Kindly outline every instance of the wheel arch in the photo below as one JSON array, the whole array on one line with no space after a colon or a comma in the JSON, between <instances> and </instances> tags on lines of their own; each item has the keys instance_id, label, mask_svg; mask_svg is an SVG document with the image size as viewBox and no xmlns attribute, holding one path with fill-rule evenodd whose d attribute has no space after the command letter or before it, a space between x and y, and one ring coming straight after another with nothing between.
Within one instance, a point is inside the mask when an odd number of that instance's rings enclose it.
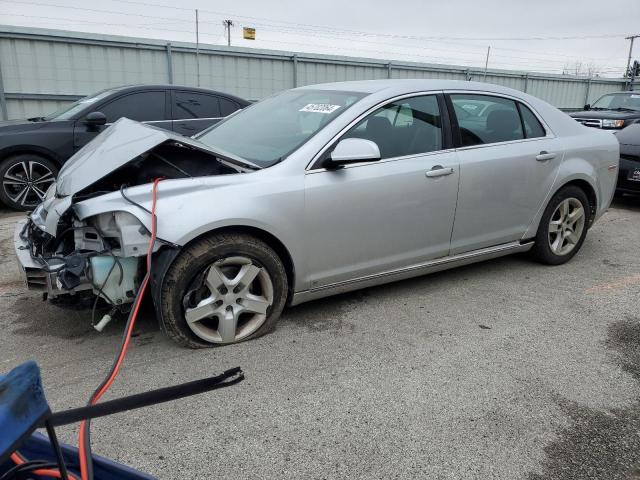
<instances>
[{"instance_id":1,"label":"wheel arch","mask_svg":"<svg viewBox=\"0 0 640 480\"><path fill-rule=\"evenodd\" d=\"M263 229L257 227L245 225L228 225L215 228L202 233L191 239L181 248L185 248L202 238L213 234L224 233L239 233L253 236L265 242L278 256L282 262L287 276L288 289L287 296L287 301L289 303L295 290L296 270L292 255L289 250L282 241L273 234Z\"/></svg>"},{"instance_id":2,"label":"wheel arch","mask_svg":"<svg viewBox=\"0 0 640 480\"><path fill-rule=\"evenodd\" d=\"M61 167L63 163L63 159L53 151L36 145L14 145L0 150L0 162L4 162L6 159L16 155L25 154L32 154L41 156L53 162L59 167Z\"/></svg>"},{"instance_id":3,"label":"wheel arch","mask_svg":"<svg viewBox=\"0 0 640 480\"><path fill-rule=\"evenodd\" d=\"M595 216L597 210L598 200L595 188L590 182L586 180L581 178L577 178L566 182L559 187L555 190L550 198L551 198L559 191L564 188L568 186L575 186L583 190L587 196L589 203L590 215L588 228L594 222Z\"/></svg>"},{"instance_id":4,"label":"wheel arch","mask_svg":"<svg viewBox=\"0 0 640 480\"><path fill-rule=\"evenodd\" d=\"M590 217L588 227L589 229L595 220L597 211L598 203L597 192L592 179L586 176L578 175L565 179L549 191L549 193L540 207L534 219L523 236L521 241L525 241L535 237L543 214L552 198L562 189L568 186L576 186L584 191L587 196L589 203Z\"/></svg>"}]
</instances>

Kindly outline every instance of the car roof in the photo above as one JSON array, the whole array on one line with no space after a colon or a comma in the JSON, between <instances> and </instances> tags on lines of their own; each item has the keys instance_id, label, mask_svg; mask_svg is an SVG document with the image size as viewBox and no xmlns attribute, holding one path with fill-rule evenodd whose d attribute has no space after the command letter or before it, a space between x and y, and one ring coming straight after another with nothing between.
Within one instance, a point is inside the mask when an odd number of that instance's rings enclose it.
<instances>
[{"instance_id":1,"label":"car roof","mask_svg":"<svg viewBox=\"0 0 640 480\"><path fill-rule=\"evenodd\" d=\"M125 85L106 89L105 91L111 91L115 93L127 92L131 92L140 90L157 89L186 90L216 95L232 99L247 105L251 102L231 94L210 89L199 87L186 86L171 84L133 84L131 85Z\"/></svg>"},{"instance_id":2,"label":"car roof","mask_svg":"<svg viewBox=\"0 0 640 480\"><path fill-rule=\"evenodd\" d=\"M429 79L382 79L378 80L349 81L310 85L299 88L306 89L348 91L371 94L386 91L390 93L409 93L417 91L448 90L470 90L492 92L518 96L522 96L522 92L510 88L492 84L479 82L455 80Z\"/></svg>"},{"instance_id":3,"label":"car roof","mask_svg":"<svg viewBox=\"0 0 640 480\"><path fill-rule=\"evenodd\" d=\"M360 101L373 105L391 98L398 96L416 94L423 92L451 91L472 92L502 95L508 96L523 102L539 113L553 133L557 135L573 135L583 133L581 129L588 128L581 125L572 118L543 100L521 91L495 84L469 81L436 79L383 79L379 80L351 81L329 83L299 87L296 91L317 90L355 92L365 94L365 99Z\"/></svg>"}]
</instances>

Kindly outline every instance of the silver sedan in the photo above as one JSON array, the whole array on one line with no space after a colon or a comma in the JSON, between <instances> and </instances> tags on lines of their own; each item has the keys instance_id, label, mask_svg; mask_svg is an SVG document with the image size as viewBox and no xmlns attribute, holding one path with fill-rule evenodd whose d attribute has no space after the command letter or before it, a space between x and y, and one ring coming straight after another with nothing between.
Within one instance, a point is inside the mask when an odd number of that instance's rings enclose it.
<instances>
[{"instance_id":1,"label":"silver sedan","mask_svg":"<svg viewBox=\"0 0 640 480\"><path fill-rule=\"evenodd\" d=\"M276 94L235 114L194 138L187 138L122 118L68 161L43 202L15 231L16 251L31 288L43 289L56 304L84 301L89 306L97 298L115 314L129 306L147 269L144 258L150 238L153 179L164 178L157 190L157 237L153 246L150 288L160 324L171 338L189 347L228 344L261 336L273 328L284 307L335 294L527 250L535 260L554 266L569 261L579 250L591 225L608 209L616 183L619 147L613 135L584 127L546 102L515 90L482 83L433 80L379 80L307 86Z\"/></svg>"}]
</instances>

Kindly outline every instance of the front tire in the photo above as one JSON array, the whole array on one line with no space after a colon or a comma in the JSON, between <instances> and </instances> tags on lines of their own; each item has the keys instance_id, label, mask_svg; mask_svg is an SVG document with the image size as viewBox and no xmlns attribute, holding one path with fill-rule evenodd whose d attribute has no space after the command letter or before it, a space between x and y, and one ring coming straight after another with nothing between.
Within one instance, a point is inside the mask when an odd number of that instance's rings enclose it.
<instances>
[{"instance_id":1,"label":"front tire","mask_svg":"<svg viewBox=\"0 0 640 480\"><path fill-rule=\"evenodd\" d=\"M552 265L558 265L568 262L580 249L586 236L591 214L588 198L584 191L576 186L567 186L556 193L549 202L541 219L535 239L535 244L531 251L533 258L541 263Z\"/></svg>"},{"instance_id":2,"label":"front tire","mask_svg":"<svg viewBox=\"0 0 640 480\"><path fill-rule=\"evenodd\" d=\"M288 289L286 272L278 255L264 242L254 236L232 233L212 234L196 241L190 245L178 256L169 269L161 286L160 307L161 327L171 339L186 347L197 348L236 343L262 336L273 329L285 305Z\"/></svg>"},{"instance_id":3,"label":"front tire","mask_svg":"<svg viewBox=\"0 0 640 480\"><path fill-rule=\"evenodd\" d=\"M33 209L42 201L49 186L54 182L59 170L55 163L41 156L32 154L18 154L4 160L0 166L0 201L12 209L25 211Z\"/></svg>"}]
</instances>

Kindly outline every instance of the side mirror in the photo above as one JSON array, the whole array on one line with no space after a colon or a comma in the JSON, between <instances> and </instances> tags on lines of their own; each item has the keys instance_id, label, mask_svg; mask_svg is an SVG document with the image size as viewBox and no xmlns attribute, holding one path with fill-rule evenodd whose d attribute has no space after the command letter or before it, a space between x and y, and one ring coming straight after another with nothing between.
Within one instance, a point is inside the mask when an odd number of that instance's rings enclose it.
<instances>
[{"instance_id":1,"label":"side mirror","mask_svg":"<svg viewBox=\"0 0 640 480\"><path fill-rule=\"evenodd\" d=\"M380 160L381 156L379 148L377 144L370 140L359 138L348 138L340 141L323 164L323 167L329 169L335 169L346 164L355 163L376 161Z\"/></svg>"},{"instance_id":2,"label":"side mirror","mask_svg":"<svg viewBox=\"0 0 640 480\"><path fill-rule=\"evenodd\" d=\"M584 104L584 110L587 111L591 109L591 105L590 104L586 104L585 106Z\"/></svg>"},{"instance_id":3,"label":"side mirror","mask_svg":"<svg viewBox=\"0 0 640 480\"><path fill-rule=\"evenodd\" d=\"M94 111L89 113L85 118L85 123L90 126L101 126L107 124L107 118L103 113L98 111Z\"/></svg>"}]
</instances>

